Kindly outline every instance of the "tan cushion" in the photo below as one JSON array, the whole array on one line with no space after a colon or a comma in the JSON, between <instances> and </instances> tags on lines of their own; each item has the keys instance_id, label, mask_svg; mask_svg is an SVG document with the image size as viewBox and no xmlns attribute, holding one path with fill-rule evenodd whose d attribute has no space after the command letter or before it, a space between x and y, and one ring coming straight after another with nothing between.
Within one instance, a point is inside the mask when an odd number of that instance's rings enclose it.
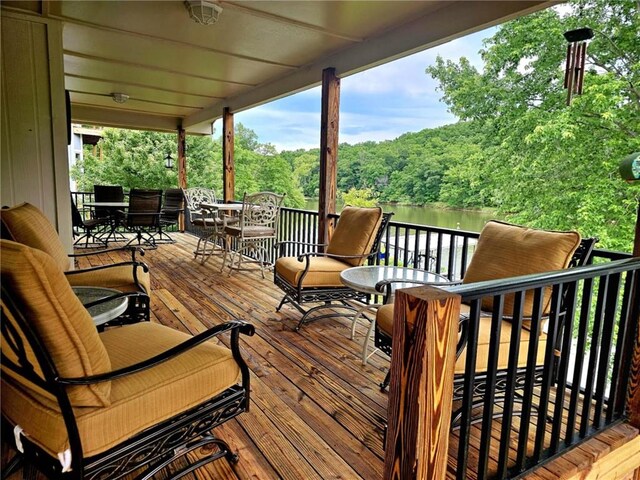
<instances>
[{"instance_id":1,"label":"tan cushion","mask_svg":"<svg viewBox=\"0 0 640 480\"><path fill-rule=\"evenodd\" d=\"M43 252L15 242L1 240L1 267L3 284L10 290L11 297L20 307L26 319L39 336L62 377L79 377L98 374L110 371L111 363L103 344L99 337L90 315L72 290L63 273L50 256ZM69 388L70 402L75 406L105 406L110 404L110 381L90 386L77 386Z\"/></svg>"},{"instance_id":2,"label":"tan cushion","mask_svg":"<svg viewBox=\"0 0 640 480\"><path fill-rule=\"evenodd\" d=\"M133 265L117 265L92 271L80 270L67 272L66 277L69 282L72 286L96 286L115 289L124 292L133 292L138 291L133 278ZM147 294L150 294L150 277L149 272L144 272L142 267L136 266L136 274L139 282L144 288Z\"/></svg>"},{"instance_id":3,"label":"tan cushion","mask_svg":"<svg viewBox=\"0 0 640 480\"><path fill-rule=\"evenodd\" d=\"M540 230L517 226L491 220L485 226L480 235L477 246L463 280L465 284L475 282L491 280L563 269L567 267L581 240L580 234L576 232L559 232ZM525 316L532 316L533 302L533 293L531 290L525 297L523 312ZM513 316L514 294L504 297L504 315ZM543 311L546 315L550 307L551 288L544 290ZM482 302L482 310L492 311L493 298L485 298Z\"/></svg>"},{"instance_id":4,"label":"tan cushion","mask_svg":"<svg viewBox=\"0 0 640 480\"><path fill-rule=\"evenodd\" d=\"M476 372L483 372L487 370L491 327L491 317L481 316L480 318L476 367ZM512 324L508 322L502 322L501 326L498 361L497 369L506 369L508 365ZM394 304L389 304L381 307L377 310L376 320L378 327L390 337L392 336ZM518 353L518 367L526 367L530 337L530 332L525 329L521 329L520 347ZM538 339L538 347L536 361L536 365L544 365L544 360L547 336L543 333ZM465 370L466 354L466 347L456 361L455 368L455 374L463 374Z\"/></svg>"},{"instance_id":5,"label":"tan cushion","mask_svg":"<svg viewBox=\"0 0 640 480\"><path fill-rule=\"evenodd\" d=\"M71 262L56 230L47 217L36 207L28 203L24 203L17 206L0 210L0 216L6 229L14 241L42 251L50 255L63 271L68 271L71 267Z\"/></svg>"},{"instance_id":6,"label":"tan cushion","mask_svg":"<svg viewBox=\"0 0 640 480\"><path fill-rule=\"evenodd\" d=\"M345 287L340 278L340 272L351 267L351 265L331 258L323 257L310 257L310 268L302 283L302 287ZM293 286L297 286L301 276L305 268L306 261L299 262L296 257L282 257L277 260L275 264L275 272Z\"/></svg>"},{"instance_id":7,"label":"tan cushion","mask_svg":"<svg viewBox=\"0 0 640 480\"><path fill-rule=\"evenodd\" d=\"M370 208L345 207L342 211L336 228L327 247L326 253L338 255L364 255L369 254L382 220L382 209L378 207ZM352 266L357 266L361 265L365 262L366 258L344 259L344 261Z\"/></svg>"},{"instance_id":8,"label":"tan cushion","mask_svg":"<svg viewBox=\"0 0 640 480\"><path fill-rule=\"evenodd\" d=\"M82 408L74 410L85 456L90 456L103 452L143 430L199 404L213 397L238 381L240 371L229 349L208 341L181 355L150 369L112 381L111 406L104 408ZM28 395L22 390L3 380L2 385L2 411L14 423L20 424L31 438L49 453L55 454L69 448L65 429L57 406L44 399ZM108 352L113 368L117 369L149 358L187 340L190 336L161 325L145 322L107 330L100 335Z\"/></svg>"}]
</instances>

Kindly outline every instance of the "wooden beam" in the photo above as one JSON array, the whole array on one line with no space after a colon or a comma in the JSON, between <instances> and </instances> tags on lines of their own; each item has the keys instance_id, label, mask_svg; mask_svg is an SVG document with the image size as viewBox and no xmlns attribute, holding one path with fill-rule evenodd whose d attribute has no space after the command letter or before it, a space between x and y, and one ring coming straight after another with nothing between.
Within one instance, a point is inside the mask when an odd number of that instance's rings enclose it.
<instances>
[{"instance_id":1,"label":"wooden beam","mask_svg":"<svg viewBox=\"0 0 640 480\"><path fill-rule=\"evenodd\" d=\"M187 176L186 153L186 133L183 128L179 128L178 131L177 145L178 165L178 188L187 189ZM178 229L183 232L185 228L184 213L179 214Z\"/></svg>"},{"instance_id":2,"label":"wooden beam","mask_svg":"<svg viewBox=\"0 0 640 480\"><path fill-rule=\"evenodd\" d=\"M323 69L322 80L320 158L319 193L319 206L318 243L328 243L332 226L328 215L336 212L337 178L337 170L339 119L340 85L340 80L337 76L334 68Z\"/></svg>"},{"instance_id":3,"label":"wooden beam","mask_svg":"<svg viewBox=\"0 0 640 480\"><path fill-rule=\"evenodd\" d=\"M445 478L447 463L453 392L453 383L461 297L429 286L398 291L395 301L391 369L391 378L388 409L388 430L386 438L384 480L437 480Z\"/></svg>"},{"instance_id":4,"label":"wooden beam","mask_svg":"<svg viewBox=\"0 0 640 480\"><path fill-rule=\"evenodd\" d=\"M231 202L235 200L235 175L234 152L234 120L233 116L228 107L223 110L223 198L225 202Z\"/></svg>"},{"instance_id":5,"label":"wooden beam","mask_svg":"<svg viewBox=\"0 0 640 480\"><path fill-rule=\"evenodd\" d=\"M640 279L636 277L635 288L631 296L632 314L631 323L635 322L635 335L633 328L631 331L635 338L629 378L629 385L627 393L627 411L629 415L629 421L634 426L640 428L640 307L638 307L640 296ZM634 257L640 257L640 203L639 201L637 216L633 253Z\"/></svg>"}]
</instances>

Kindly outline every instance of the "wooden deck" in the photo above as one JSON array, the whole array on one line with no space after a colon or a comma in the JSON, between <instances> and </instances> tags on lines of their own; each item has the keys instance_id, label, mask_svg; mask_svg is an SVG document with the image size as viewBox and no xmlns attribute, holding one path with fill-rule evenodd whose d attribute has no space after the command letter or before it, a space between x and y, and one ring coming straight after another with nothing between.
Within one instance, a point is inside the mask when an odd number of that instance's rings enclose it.
<instances>
[{"instance_id":1,"label":"wooden deck","mask_svg":"<svg viewBox=\"0 0 640 480\"><path fill-rule=\"evenodd\" d=\"M236 272L231 276L220 273L221 258L213 257L203 266L193 260L195 238L186 234L171 234L180 241L173 245L164 245L144 255L152 273L152 320L194 334L232 318L243 318L256 326L256 336L241 339L243 353L252 372L252 410L216 429L219 436L227 440L240 456L239 464L231 466L223 459L200 469L190 478L213 479L381 479L383 470L383 433L386 415L387 395L379 391L378 384L384 377L390 361L382 354L373 355L367 367L362 365L359 356L366 325L360 323L356 340L350 340L350 321L345 318L321 320L306 326L298 334L293 329L301 315L288 305L279 313L274 312L282 294L272 283L271 274L264 281L258 272ZM601 433L600 438L575 448L568 454L537 470L533 479L567 478L590 468L594 461L638 436L638 432L625 424ZM79 264L84 267L122 259L114 253L89 263L86 259ZM456 432L451 437L452 454L449 463L450 477L455 476ZM478 426L472 443L477 446L480 437ZM473 465L475 455L471 451L469 462ZM517 421L511 431L517 431Z\"/></svg>"}]
</instances>

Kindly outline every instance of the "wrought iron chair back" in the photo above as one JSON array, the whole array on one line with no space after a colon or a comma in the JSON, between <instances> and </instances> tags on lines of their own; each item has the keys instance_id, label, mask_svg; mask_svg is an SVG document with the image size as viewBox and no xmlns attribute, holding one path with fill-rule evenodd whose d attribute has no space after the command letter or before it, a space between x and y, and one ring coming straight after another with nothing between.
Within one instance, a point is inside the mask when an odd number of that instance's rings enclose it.
<instances>
[{"instance_id":1,"label":"wrought iron chair back","mask_svg":"<svg viewBox=\"0 0 640 480\"><path fill-rule=\"evenodd\" d=\"M105 218L95 218L84 220L71 194L71 206L73 233L74 237L79 236L75 239L74 246L82 248L107 248L107 242L95 236L92 232L97 228L108 224L109 219Z\"/></svg>"},{"instance_id":2,"label":"wrought iron chair back","mask_svg":"<svg viewBox=\"0 0 640 480\"><path fill-rule=\"evenodd\" d=\"M215 192L215 190L201 187L193 187L184 190L184 196L189 214L189 219L190 223L193 223L194 219L204 216L210 216L210 212L206 211L203 211L200 205L203 203L217 203Z\"/></svg>"},{"instance_id":3,"label":"wrought iron chair back","mask_svg":"<svg viewBox=\"0 0 640 480\"><path fill-rule=\"evenodd\" d=\"M225 235L233 241L227 241L225 255L223 259L222 270L226 266L230 267L230 273L234 270L260 270L263 277L265 267L270 261L269 251L273 242L277 240L280 211L285 195L280 195L270 192L259 192L254 194L244 194L242 207L238 225L226 225L224 229ZM248 263L258 264L258 268L247 268L242 266ZM227 259L230 255L230 261L227 265Z\"/></svg>"}]
</instances>

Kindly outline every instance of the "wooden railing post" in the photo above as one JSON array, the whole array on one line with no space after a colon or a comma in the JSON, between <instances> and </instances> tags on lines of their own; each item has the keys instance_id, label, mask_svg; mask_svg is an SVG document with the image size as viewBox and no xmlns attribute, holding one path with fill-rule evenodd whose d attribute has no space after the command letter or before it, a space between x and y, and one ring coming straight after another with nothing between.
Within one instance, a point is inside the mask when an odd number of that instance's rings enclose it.
<instances>
[{"instance_id":1,"label":"wooden railing post","mask_svg":"<svg viewBox=\"0 0 640 480\"><path fill-rule=\"evenodd\" d=\"M385 448L384 480L436 480L445 478L452 408L454 370L460 309L460 296L429 286L398 291L395 300L391 372L388 413L388 429Z\"/></svg>"}]
</instances>

